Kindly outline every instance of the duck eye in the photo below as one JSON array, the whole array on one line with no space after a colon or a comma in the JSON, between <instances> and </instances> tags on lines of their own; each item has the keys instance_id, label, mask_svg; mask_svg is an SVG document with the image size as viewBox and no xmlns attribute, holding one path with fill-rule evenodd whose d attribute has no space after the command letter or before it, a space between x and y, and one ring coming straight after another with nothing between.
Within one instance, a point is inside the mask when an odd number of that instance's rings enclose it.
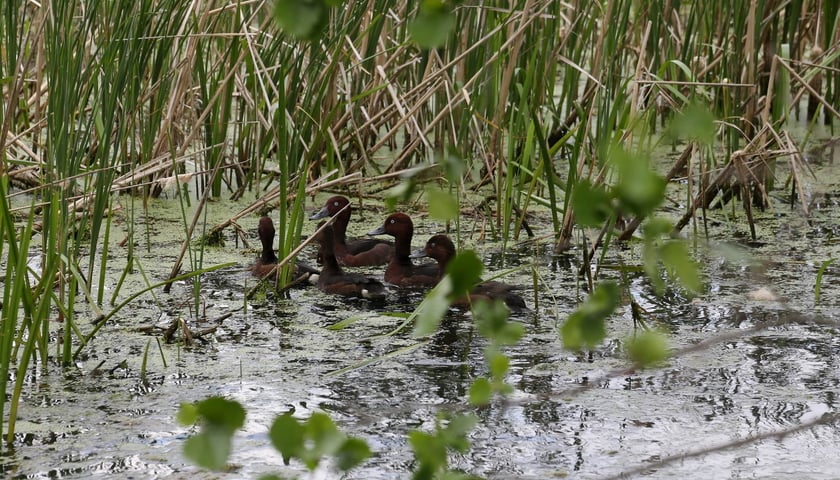
<instances>
[{"instance_id":1,"label":"duck eye","mask_svg":"<svg viewBox=\"0 0 840 480\"><path fill-rule=\"evenodd\" d=\"M432 242L430 245L431 248L435 248L436 247L436 243Z\"/></svg>"},{"instance_id":2,"label":"duck eye","mask_svg":"<svg viewBox=\"0 0 840 480\"><path fill-rule=\"evenodd\" d=\"M339 202L335 201L333 203L334 206L339 206Z\"/></svg>"},{"instance_id":3,"label":"duck eye","mask_svg":"<svg viewBox=\"0 0 840 480\"><path fill-rule=\"evenodd\" d=\"M392 224L396 223L397 222L393 219L391 219L390 222Z\"/></svg>"}]
</instances>

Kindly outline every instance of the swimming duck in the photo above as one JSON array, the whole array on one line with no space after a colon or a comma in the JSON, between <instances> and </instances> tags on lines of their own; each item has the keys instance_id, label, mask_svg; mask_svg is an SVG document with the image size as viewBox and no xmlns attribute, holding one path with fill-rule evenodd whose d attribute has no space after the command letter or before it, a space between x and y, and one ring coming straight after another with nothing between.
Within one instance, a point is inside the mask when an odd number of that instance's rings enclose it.
<instances>
[{"instance_id":1,"label":"swimming duck","mask_svg":"<svg viewBox=\"0 0 840 480\"><path fill-rule=\"evenodd\" d=\"M334 252L335 237L333 225L327 225L314 238L320 243L323 260L323 267L317 281L318 288L324 292L351 297L358 297L372 299L380 299L385 297L385 286L376 279L353 273L346 273L341 269Z\"/></svg>"},{"instance_id":2,"label":"swimming duck","mask_svg":"<svg viewBox=\"0 0 840 480\"><path fill-rule=\"evenodd\" d=\"M414 265L411 260L411 242L413 234L413 223L408 215L399 212L389 215L382 226L368 233L368 235L377 235L386 234L395 237L395 247L394 254L387 266L384 277L386 282L405 287L432 287L438 282L438 267L432 264Z\"/></svg>"},{"instance_id":3,"label":"swimming duck","mask_svg":"<svg viewBox=\"0 0 840 480\"><path fill-rule=\"evenodd\" d=\"M526 304L523 298L512 292L518 287L495 281L488 281L475 286L468 298L464 297L454 300L453 305L460 306L468 306L471 301L501 299L511 308L525 308ZM429 257L435 259L438 264L437 280L442 279L445 274L448 263L456 254L455 246L448 236L440 234L430 238L423 249L417 250L411 254L411 258Z\"/></svg>"},{"instance_id":4,"label":"swimming duck","mask_svg":"<svg viewBox=\"0 0 840 480\"><path fill-rule=\"evenodd\" d=\"M262 251L260 256L257 260L250 268L251 273L258 278L262 279L269 275L268 279L274 279L276 275L275 267L279 261L273 249L273 243L275 235L275 230L272 219L266 215L260 218L258 229L258 233L262 246ZM319 271L301 262L296 262L293 271L293 283L309 283L313 284L318 280Z\"/></svg>"},{"instance_id":5,"label":"swimming duck","mask_svg":"<svg viewBox=\"0 0 840 480\"><path fill-rule=\"evenodd\" d=\"M394 243L387 241L367 238L354 240L349 242L346 239L346 231L351 215L351 208L349 200L343 196L334 196L328 199L325 206L311 216L310 221L335 216L333 227L335 241L334 252L339 264L349 266L371 266L387 264L393 255L394 249Z\"/></svg>"}]
</instances>

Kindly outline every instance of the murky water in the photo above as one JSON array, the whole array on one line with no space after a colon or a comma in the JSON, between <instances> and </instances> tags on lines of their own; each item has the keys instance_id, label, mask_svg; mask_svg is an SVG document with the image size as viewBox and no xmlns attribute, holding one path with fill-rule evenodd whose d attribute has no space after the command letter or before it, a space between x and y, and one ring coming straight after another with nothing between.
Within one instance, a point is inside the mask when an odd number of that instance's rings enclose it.
<instances>
[{"instance_id":1,"label":"murky water","mask_svg":"<svg viewBox=\"0 0 840 480\"><path fill-rule=\"evenodd\" d=\"M438 411L472 411L465 400L471 380L486 373L482 353L485 342L464 313L452 311L433 337L417 340L408 332L384 336L401 322L366 301L347 301L324 295L314 289L290 291L287 299L269 295L244 306L244 292L255 283L244 269L256 254L244 253L229 236L226 247L207 249L207 264L235 261L242 267L205 275L200 299L205 318L190 318L191 284L178 284L171 294L146 295L118 315L85 350L75 369L33 367L27 374L16 448L4 452L0 464L7 478L83 478L92 476L193 478L198 471L180 453L189 432L174 421L178 404L220 394L241 401L248 413L245 429L236 435L231 472L209 475L216 478L253 478L269 472L306 478L336 478L328 465L309 475L300 464L285 465L270 444L266 433L274 416L293 409L301 418L315 410L327 411L345 432L365 438L375 455L348 477L363 479L406 479L412 470L412 454L406 439L410 429L432 427ZM672 360L664 367L606 378L606 373L627 365L621 347L634 328L626 305L611 319L608 342L591 353L565 352L558 337L558 326L584 295L577 278L579 251L555 256L547 245L513 247L504 257L505 267L536 263L545 282L538 288L539 308L513 315L528 331L520 345L510 349L512 397L475 411L480 418L469 453L451 456L454 467L490 478L602 478L669 457L787 428L836 412L840 365L840 338L834 328L792 323L733 338ZM710 289L694 302L672 292L660 299L640 274L629 270L630 293L648 312L648 322L668 329L674 348L786 318L839 318L838 265L826 269L819 305L814 303L814 282L822 261L840 257L838 187L832 164L824 162L810 185L813 212L809 219L775 196L776 210L759 214L759 242L749 242L743 219L727 220L728 212L710 212L711 244L697 248ZM825 479L840 477L840 431L834 424L684 460L644 472L647 478L780 478ZM178 247L179 217L173 201L153 202L146 222L156 231L149 239L139 234L137 248L144 271L155 280L167 276ZM185 316L195 329L217 326L216 332L192 348L155 342L159 337L138 329ZM392 292L388 310L410 312L420 296ZM502 268L497 246L476 245L492 272ZM419 245L440 226L418 218L414 244ZM762 286L779 294L781 301L752 300L749 294ZM615 248L611 259L638 264L636 250ZM151 339L147 383L139 378L143 353ZM123 288L121 298L144 285L137 272ZM529 286L531 275L524 269L505 280ZM379 361L335 375L338 370L381 357ZM231 213L213 204L211 214L222 219ZM256 218L247 226L256 245ZM578 395L569 391L582 384L591 387ZM619 271L605 269L602 275L618 277ZM367 214L367 222L377 222L378 214ZM111 265L117 273L122 266L116 258ZM330 327L349 318L343 329ZM382 357L403 348L404 354Z\"/></svg>"}]
</instances>

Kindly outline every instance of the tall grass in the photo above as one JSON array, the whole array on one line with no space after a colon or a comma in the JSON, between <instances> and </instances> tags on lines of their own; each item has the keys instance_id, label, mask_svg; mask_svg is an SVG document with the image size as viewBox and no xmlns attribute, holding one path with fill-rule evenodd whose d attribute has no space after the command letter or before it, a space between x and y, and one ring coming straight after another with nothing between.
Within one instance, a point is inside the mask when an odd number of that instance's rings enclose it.
<instances>
[{"instance_id":1,"label":"tall grass","mask_svg":"<svg viewBox=\"0 0 840 480\"><path fill-rule=\"evenodd\" d=\"M652 148L652 133L690 104L704 104L718 121L712 142L691 144L684 162L691 167L685 225L714 197L725 198L749 188L755 205L766 201L773 165L762 152L781 149L792 163L801 160L783 131L798 102L769 102L781 95L814 98L813 118L834 119L840 81L837 2L693 2L609 0L601 2L530 0L458 3L452 12L456 31L437 49L421 49L412 41L407 21L415 16L420 2L397 0L345 2L330 11L325 30L313 41L299 41L275 27L269 2L93 1L59 0L42 4L13 0L0 6L0 86L5 104L0 132L0 173L3 179L0 259L5 270L1 361L6 374L36 358L47 362L51 314L63 321L60 362L69 364L73 347L89 340L73 313L77 295L101 310L110 252L106 248L115 193L137 193L141 209L168 184L195 180L200 198L245 197L255 202L245 212L274 208L281 241L281 258L292 251L301 233L304 196L328 182L372 191L389 186L405 169L437 162L446 151L466 160L466 170L457 188L473 188L490 198L491 234L506 242L519 238L525 217L536 205L550 208L556 246L563 249L571 243L576 220L569 202L578 183L613 185L617 176L605 157L615 144L640 152ZM184 215L185 247L193 272L204 268L202 251L193 251L191 240L204 230L202 202L191 219ZM41 229L35 241L44 258L31 286L26 263L31 231ZM32 205L23 211L28 220L15 223L10 194L31 193ZM738 184L732 172L744 166L756 172L746 187ZM126 276L133 272L132 249L136 230L131 225ZM771 81L782 71L790 71L790 83ZM132 224L137 204L132 196L126 214ZM634 218L620 237L627 237L643 218ZM13 337L28 339L22 350L14 348ZM607 233L615 222L615 214L603 223ZM0 372L2 394L10 377ZM170 278L178 278L179 260Z\"/></svg>"}]
</instances>

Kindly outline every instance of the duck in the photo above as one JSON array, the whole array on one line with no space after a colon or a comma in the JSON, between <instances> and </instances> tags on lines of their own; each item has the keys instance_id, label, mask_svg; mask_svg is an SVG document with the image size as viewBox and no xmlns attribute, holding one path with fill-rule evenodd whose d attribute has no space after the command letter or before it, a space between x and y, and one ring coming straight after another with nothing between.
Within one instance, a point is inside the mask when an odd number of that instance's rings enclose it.
<instances>
[{"instance_id":1,"label":"duck","mask_svg":"<svg viewBox=\"0 0 840 480\"><path fill-rule=\"evenodd\" d=\"M338 262L334 252L335 236L333 225L327 225L316 234L315 239L320 245L323 262L322 269L316 283L317 287L324 292L338 295L371 299L381 299L385 297L385 286L378 280L358 274L344 272Z\"/></svg>"},{"instance_id":2,"label":"duck","mask_svg":"<svg viewBox=\"0 0 840 480\"><path fill-rule=\"evenodd\" d=\"M275 234L275 228L272 219L267 216L261 216L258 227L258 233L262 246L261 254L257 261L249 268L252 275L261 279L267 279L271 280L276 279L276 268L278 259L273 249L273 245ZM292 284L316 284L320 272L316 269L301 262L296 262L293 269L293 279Z\"/></svg>"},{"instance_id":3,"label":"duck","mask_svg":"<svg viewBox=\"0 0 840 480\"><path fill-rule=\"evenodd\" d=\"M368 235L389 235L395 238L394 254L387 265L384 277L385 282L404 287L433 287L438 281L438 267L433 264L414 265L410 257L411 251L411 242L413 234L413 222L409 216L398 211L388 216L382 226L368 233Z\"/></svg>"},{"instance_id":4,"label":"duck","mask_svg":"<svg viewBox=\"0 0 840 480\"><path fill-rule=\"evenodd\" d=\"M394 242L368 238L358 239L348 242L346 238L346 231L351 215L350 201L345 197L340 195L329 198L322 208L309 217L311 221L335 216L333 227L335 241L334 246L334 253L340 265L357 267L362 266L377 266L387 264L393 255L394 249Z\"/></svg>"},{"instance_id":5,"label":"duck","mask_svg":"<svg viewBox=\"0 0 840 480\"><path fill-rule=\"evenodd\" d=\"M526 303L522 297L513 292L518 287L495 281L488 281L475 286L468 296L461 297L451 303L455 306L469 306L470 302L481 300L503 300L508 307L518 309L526 308ZM425 248L414 251L410 257L414 258L429 257L437 261L438 267L437 280L440 281L446 273L446 269L450 260L456 256L456 250L454 244L447 235L439 234L431 237L426 243Z\"/></svg>"}]
</instances>

